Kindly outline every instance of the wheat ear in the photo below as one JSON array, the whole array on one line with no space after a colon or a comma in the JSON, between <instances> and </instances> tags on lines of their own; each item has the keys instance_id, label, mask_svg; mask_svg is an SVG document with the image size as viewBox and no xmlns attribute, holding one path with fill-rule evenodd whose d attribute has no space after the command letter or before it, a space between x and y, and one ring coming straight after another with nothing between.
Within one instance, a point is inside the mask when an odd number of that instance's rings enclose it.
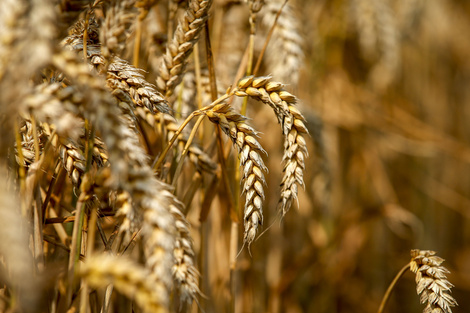
<instances>
[{"instance_id":1,"label":"wheat ear","mask_svg":"<svg viewBox=\"0 0 470 313\"><path fill-rule=\"evenodd\" d=\"M301 28L300 21L292 7L287 3L278 18L269 47L270 53L266 54L266 65L269 72L282 81L291 83L295 85L298 84L300 68L304 61L304 54L303 49L304 41L301 35ZM262 16L262 24L268 30L273 24L275 19L285 0L279 0L277 1L271 1L266 4L266 8L260 12Z\"/></svg>"},{"instance_id":2,"label":"wheat ear","mask_svg":"<svg viewBox=\"0 0 470 313\"><path fill-rule=\"evenodd\" d=\"M158 312L163 313L168 311L166 308L165 290L159 285L152 279L149 271L141 266L133 262L122 257L118 258L110 255L104 255L97 257L93 257L87 260L82 266L80 270L80 274L91 286L98 287L104 287L109 284L113 284L118 291L130 298L135 300L138 306L145 312L150 313Z\"/></svg>"},{"instance_id":3,"label":"wheat ear","mask_svg":"<svg viewBox=\"0 0 470 313\"><path fill-rule=\"evenodd\" d=\"M77 92L82 93L84 101L81 106L85 114L101 133L108 148L109 160L112 172L111 179L115 185L130 193L136 210L135 215L143 217L142 233L146 242L145 249L146 263L153 273L153 277L166 291L162 297L166 299L167 306L169 298L168 293L172 285L171 269L173 262L173 252L176 231L174 219L168 210L168 205L174 196L169 192L166 185L155 178L151 169L147 164L148 159L141 146L135 131L128 126L132 123L126 120L126 116L121 113L116 102L104 87L104 82L90 72L85 64L78 61L76 56L64 52L54 57L54 64L66 74L77 85Z\"/></svg>"},{"instance_id":4,"label":"wheat ear","mask_svg":"<svg viewBox=\"0 0 470 313\"><path fill-rule=\"evenodd\" d=\"M411 261L401 269L389 286L382 300L377 312L382 313L393 289L398 281L408 269L416 274L416 289L422 304L427 303L422 313L452 313L451 307L458 305L456 301L450 294L450 290L453 285L448 281L446 275L449 271L440 264L445 260L435 255L436 252L428 250L421 250L415 249L411 251Z\"/></svg>"},{"instance_id":5,"label":"wheat ear","mask_svg":"<svg viewBox=\"0 0 470 313\"><path fill-rule=\"evenodd\" d=\"M305 169L305 159L308 155L306 143L304 136L308 131L305 125L305 118L295 106L297 101L296 97L283 89L284 84L277 82L272 82L270 76L260 77L248 76L240 80L238 84L238 90L234 93L238 96L249 96L262 102L269 105L274 111L281 125L283 135L285 136L283 161L284 163L284 175L281 184L281 197L279 203L279 211L283 217L290 208L294 199L297 199L298 191L297 185L304 186L303 173Z\"/></svg>"},{"instance_id":6,"label":"wheat ear","mask_svg":"<svg viewBox=\"0 0 470 313\"><path fill-rule=\"evenodd\" d=\"M170 206L170 211L176 221L177 234L174 252L174 258L175 262L173 268L173 275L179 289L179 293L181 294L181 300L188 302L196 299L197 295L201 293L198 284L199 272L195 266L193 244L189 231L189 224L184 216L181 212L182 203L176 202Z\"/></svg>"},{"instance_id":7,"label":"wheat ear","mask_svg":"<svg viewBox=\"0 0 470 313\"><path fill-rule=\"evenodd\" d=\"M219 125L224 133L228 135L237 148L239 153L240 165L243 171L242 182L243 180L243 192L245 193L244 224L245 229L244 236L244 240L250 245L255 238L259 226L262 225L263 219L262 209L265 196L264 191L265 180L263 172L268 171L260 155L262 153L266 153L257 140L257 132L246 123L247 118L237 113L227 104L220 104L205 112L205 113L211 121Z\"/></svg>"},{"instance_id":8,"label":"wheat ear","mask_svg":"<svg viewBox=\"0 0 470 313\"><path fill-rule=\"evenodd\" d=\"M453 286L447 279L446 274L450 273L445 267L441 265L445 260L435 255L436 252L428 250L421 250L415 249L411 251L410 270L416 274L417 293L420 295L420 302L426 305L422 313L452 313L451 307L457 306L456 300L450 295L450 291Z\"/></svg>"},{"instance_id":9,"label":"wheat ear","mask_svg":"<svg viewBox=\"0 0 470 313\"><path fill-rule=\"evenodd\" d=\"M145 107L153 114L157 111L167 113L171 112L168 106L168 103L161 93L156 88L156 86L146 81L141 69L135 67L128 62L114 55L109 61L104 57L101 51L101 46L99 40L99 32L98 25L93 18L90 18L87 29L87 57L88 61L96 69L98 73L102 73L106 65L107 86L113 91L120 90L127 93L137 107ZM69 36L64 39L62 43L64 46L69 47L73 50L79 52L83 51L83 36L86 24L84 19L80 20L71 28Z\"/></svg>"},{"instance_id":10,"label":"wheat ear","mask_svg":"<svg viewBox=\"0 0 470 313\"><path fill-rule=\"evenodd\" d=\"M188 58L191 53L201 31L208 17L208 12L212 4L212 0L190 0L187 10L182 18L180 19L172 40L168 45L167 49L160 66L160 74L157 80L157 86L162 93L167 96L171 95L176 85L181 82Z\"/></svg>"}]
</instances>

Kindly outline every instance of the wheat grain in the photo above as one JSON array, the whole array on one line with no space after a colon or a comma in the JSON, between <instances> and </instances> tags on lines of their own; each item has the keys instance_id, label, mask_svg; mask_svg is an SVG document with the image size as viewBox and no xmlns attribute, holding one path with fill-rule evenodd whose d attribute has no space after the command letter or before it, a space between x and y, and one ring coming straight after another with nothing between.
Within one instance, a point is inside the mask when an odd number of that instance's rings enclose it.
<instances>
[{"instance_id":1,"label":"wheat grain","mask_svg":"<svg viewBox=\"0 0 470 313\"><path fill-rule=\"evenodd\" d=\"M80 275L85 278L90 285L96 287L104 287L109 284L113 284L118 291L130 298L135 300L141 309L145 312L159 312L163 313L168 311L166 303L165 292L160 286L153 281L148 270L131 261L124 258L118 258L107 255L93 257L87 260L82 266L80 270Z\"/></svg>"},{"instance_id":2,"label":"wheat grain","mask_svg":"<svg viewBox=\"0 0 470 313\"><path fill-rule=\"evenodd\" d=\"M268 171L259 153L266 153L257 140L257 132L245 122L247 118L233 111L229 105L225 104L220 104L205 112L205 113L211 121L219 125L224 133L228 135L237 148L239 153L240 165L243 171L242 181L243 183L243 192L245 193L244 224L245 229L244 236L244 240L250 245L255 238L258 228L263 222L263 202L265 198L264 190L265 180L263 172Z\"/></svg>"},{"instance_id":3,"label":"wheat grain","mask_svg":"<svg viewBox=\"0 0 470 313\"><path fill-rule=\"evenodd\" d=\"M238 84L238 88L235 93L238 96L249 96L269 105L274 111L281 125L282 132L285 137L283 158L284 166L283 170L284 174L281 184L281 197L279 203L279 211L283 217L290 208L294 199L297 199L298 189L297 185L304 186L303 173L305 166L305 159L308 155L306 144L306 140L303 135L309 133L304 123L305 119L298 109L294 106L297 100L295 96L284 90L282 83L271 81L271 76L260 77L248 76L240 80Z\"/></svg>"},{"instance_id":4,"label":"wheat grain","mask_svg":"<svg viewBox=\"0 0 470 313\"><path fill-rule=\"evenodd\" d=\"M422 304L427 303L422 313L452 313L451 307L457 306L456 300L450 295L450 291L453 286L447 279L446 274L450 272L445 267L441 265L445 260L435 255L436 252L428 250L416 250L411 250L411 255L410 270L416 274L417 293L420 295L420 301Z\"/></svg>"},{"instance_id":5,"label":"wheat grain","mask_svg":"<svg viewBox=\"0 0 470 313\"><path fill-rule=\"evenodd\" d=\"M180 83L185 69L188 57L191 53L201 31L208 17L208 12L212 4L212 0L191 0L183 17L180 19L172 40L168 45L167 49L160 66L159 76L157 79L157 86L162 93L166 96L171 95L176 85Z\"/></svg>"}]
</instances>

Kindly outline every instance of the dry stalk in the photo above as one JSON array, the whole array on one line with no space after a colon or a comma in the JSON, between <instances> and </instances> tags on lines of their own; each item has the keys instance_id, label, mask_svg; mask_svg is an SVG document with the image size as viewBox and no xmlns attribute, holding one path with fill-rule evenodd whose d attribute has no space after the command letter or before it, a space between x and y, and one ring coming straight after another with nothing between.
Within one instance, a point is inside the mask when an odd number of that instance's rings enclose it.
<instances>
[{"instance_id":1,"label":"dry stalk","mask_svg":"<svg viewBox=\"0 0 470 313\"><path fill-rule=\"evenodd\" d=\"M284 161L284 176L281 183L281 197L279 203L279 209L281 216L285 215L292 205L292 201L297 199L298 189L297 185L304 186L303 173L305 166L305 159L308 155L306 144L306 140L303 135L309 133L304 123L305 119L298 109L294 106L297 100L296 97L283 89L284 84L277 82L272 82L270 76L262 77L247 76L239 81L237 91L234 93L238 96L249 96L262 102L269 105L274 111L281 125L282 132L285 137L283 163Z\"/></svg>"}]
</instances>

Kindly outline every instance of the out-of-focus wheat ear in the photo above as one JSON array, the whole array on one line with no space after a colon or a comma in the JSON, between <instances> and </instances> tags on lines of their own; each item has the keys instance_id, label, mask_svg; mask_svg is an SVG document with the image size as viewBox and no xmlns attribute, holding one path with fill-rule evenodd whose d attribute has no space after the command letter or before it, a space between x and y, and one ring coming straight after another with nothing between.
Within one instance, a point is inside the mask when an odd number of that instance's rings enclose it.
<instances>
[{"instance_id":1,"label":"out-of-focus wheat ear","mask_svg":"<svg viewBox=\"0 0 470 313\"><path fill-rule=\"evenodd\" d=\"M134 6L136 0L121 0L123 1L112 0L106 11L106 16L104 21L100 28L100 40L102 47L102 52L104 57L109 59L111 56L115 55L119 56L126 46L126 42L130 32L130 28L138 14L137 10Z\"/></svg>"},{"instance_id":2,"label":"out-of-focus wheat ear","mask_svg":"<svg viewBox=\"0 0 470 313\"><path fill-rule=\"evenodd\" d=\"M232 141L236 146L238 150L241 168L243 172L242 179L245 196L244 221L245 230L244 235L244 239L246 243L251 244L255 238L258 228L263 222L263 217L262 210L265 197L264 190L265 180L263 172L268 171L261 157L261 153L266 153L257 140L257 132L250 126L246 122L247 118L237 113L227 104L220 104L205 113L211 121L219 125L224 133L229 136Z\"/></svg>"},{"instance_id":3,"label":"out-of-focus wheat ear","mask_svg":"<svg viewBox=\"0 0 470 313\"><path fill-rule=\"evenodd\" d=\"M126 191L119 191L116 195L115 206L116 210L116 216L122 219L120 230L121 231L129 234L138 229L142 222L141 220L142 216L138 215L138 213L133 207L132 199L130 194Z\"/></svg>"},{"instance_id":4,"label":"out-of-focus wheat ear","mask_svg":"<svg viewBox=\"0 0 470 313\"><path fill-rule=\"evenodd\" d=\"M23 166L28 167L36 160L35 142L32 124L30 120L23 120L19 126L20 127L19 131L21 136L21 142L23 158ZM47 136L41 126L37 126L37 133L39 153L41 154L43 150L45 144L47 140ZM16 160L19 164L18 152L16 152ZM18 149L15 142L15 149Z\"/></svg>"},{"instance_id":5,"label":"out-of-focus wheat ear","mask_svg":"<svg viewBox=\"0 0 470 313\"><path fill-rule=\"evenodd\" d=\"M291 5L288 2L283 9L279 17L270 42L268 48L270 52L265 55L265 64L267 72L271 73L282 81L291 84L298 85L299 77L301 67L304 63L304 39L302 36L302 29L299 17ZM277 0L267 2L265 8L260 13L262 17L262 25L265 30L269 31L273 24L277 15L285 0Z\"/></svg>"},{"instance_id":6,"label":"out-of-focus wheat ear","mask_svg":"<svg viewBox=\"0 0 470 313\"><path fill-rule=\"evenodd\" d=\"M436 252L428 250L421 250L415 249L411 251L410 270L416 274L417 294L420 295L420 302L426 305L422 313L452 313L451 307L457 306L456 300L450 295L451 287L454 287L447 279L446 274L450 273L445 267L441 265L445 260L437 256L436 257Z\"/></svg>"},{"instance_id":7,"label":"out-of-focus wheat ear","mask_svg":"<svg viewBox=\"0 0 470 313\"><path fill-rule=\"evenodd\" d=\"M1 164L0 175L0 251L6 270L2 272L2 281L5 282L10 291L13 296L12 302L18 306L14 310L28 313L37 312L41 310L39 305L40 289L37 278L34 272L35 264L29 248L30 229L25 219L21 216L19 200L12 189L6 181L7 175L6 170L2 167L6 164Z\"/></svg>"},{"instance_id":8,"label":"out-of-focus wheat ear","mask_svg":"<svg viewBox=\"0 0 470 313\"><path fill-rule=\"evenodd\" d=\"M111 168L111 179L114 183L114 187L127 191L131 195L136 215L143 216L142 223L142 233L145 244L144 249L146 260L146 266L151 270L153 279L163 287L161 297L167 300L167 305L172 282L171 269L173 265L173 251L176 233L175 223L173 217L169 212L168 205L174 197L169 191L169 187L155 178L152 169L147 164L148 158L140 144L139 139L127 115L123 114L118 107L117 100L110 95L105 88L105 81L88 70L87 66L78 60L76 55L64 51L54 57L54 64L67 75L77 88L77 92L82 93L84 101L81 106L85 115L95 126L99 130L108 149L109 161Z\"/></svg>"},{"instance_id":9,"label":"out-of-focus wheat ear","mask_svg":"<svg viewBox=\"0 0 470 313\"><path fill-rule=\"evenodd\" d=\"M283 158L284 166L283 170L284 174L281 184L281 195L279 203L279 210L283 218L292 205L292 201L297 199L298 191L298 185L304 186L303 175L305 168L305 159L308 155L308 151L304 134L309 134L305 124L305 119L295 105L297 101L296 97L283 89L283 84L279 82L272 82L270 76L259 77L249 76L240 80L238 84L238 90L234 93L238 96L249 96L262 102L269 105L274 111L280 123L282 132L285 137Z\"/></svg>"},{"instance_id":10,"label":"out-of-focus wheat ear","mask_svg":"<svg viewBox=\"0 0 470 313\"><path fill-rule=\"evenodd\" d=\"M73 140L78 140L79 136L83 135L83 128L84 124L83 119L79 117L77 105L81 100L74 91L76 90L72 87L63 88L61 83L45 83L35 87L32 93L26 96L21 107L21 111L25 116L30 115L34 116L37 121L53 125L53 129L61 140L69 138Z\"/></svg>"},{"instance_id":11,"label":"out-of-focus wheat ear","mask_svg":"<svg viewBox=\"0 0 470 313\"><path fill-rule=\"evenodd\" d=\"M189 224L180 209L182 204L177 202L170 206L170 210L176 222L177 236L174 251L174 255L173 276L176 282L176 286L183 302L190 302L196 299L197 295L201 293L198 285L199 273L195 265L195 254L193 248L193 242L189 230Z\"/></svg>"},{"instance_id":12,"label":"out-of-focus wheat ear","mask_svg":"<svg viewBox=\"0 0 470 313\"><path fill-rule=\"evenodd\" d=\"M203 28L205 23L208 18L208 13L213 0L190 0L188 7L184 15L179 21L177 28L174 33L172 41L168 45L160 67L159 76L157 79L157 86L162 93L167 97L171 95L174 89L181 81L186 66L187 60L193 49L194 45L197 41L200 33Z\"/></svg>"},{"instance_id":13,"label":"out-of-focus wheat ear","mask_svg":"<svg viewBox=\"0 0 470 313\"><path fill-rule=\"evenodd\" d=\"M382 89L386 87L392 82L396 75L400 62L400 51L399 32L394 13L388 1L384 0L355 0L351 2L351 16L358 32L359 40L361 51L365 59L375 64L370 74L369 78L373 86Z\"/></svg>"},{"instance_id":14,"label":"out-of-focus wheat ear","mask_svg":"<svg viewBox=\"0 0 470 313\"><path fill-rule=\"evenodd\" d=\"M46 0L24 1L7 0L2 2L0 13L0 65L0 83L3 89L0 93L1 115L7 117L1 121L3 127L2 132L2 139L0 143L0 155L5 156L7 148L12 142L15 117L25 94L30 91L30 80L35 71L49 63L52 55L52 44L55 38L54 17L55 11L51 2Z\"/></svg>"},{"instance_id":15,"label":"out-of-focus wheat ear","mask_svg":"<svg viewBox=\"0 0 470 313\"><path fill-rule=\"evenodd\" d=\"M148 270L130 260L120 257L108 255L90 257L81 267L80 274L92 287L105 287L110 284L113 284L116 290L128 297L135 300L136 304L146 313L152 313L157 312L161 313L168 312L165 296L165 290L152 279L151 274Z\"/></svg>"}]
</instances>

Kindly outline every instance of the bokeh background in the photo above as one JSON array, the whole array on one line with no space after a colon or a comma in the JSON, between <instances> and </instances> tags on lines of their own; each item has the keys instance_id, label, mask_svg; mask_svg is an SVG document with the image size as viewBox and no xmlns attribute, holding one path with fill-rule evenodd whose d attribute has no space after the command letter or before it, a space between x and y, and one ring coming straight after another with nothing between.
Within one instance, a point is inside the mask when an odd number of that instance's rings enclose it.
<instances>
[{"instance_id":1,"label":"bokeh background","mask_svg":"<svg viewBox=\"0 0 470 313\"><path fill-rule=\"evenodd\" d=\"M206 226L209 233L207 266L202 271L209 300L203 302L207 312L230 312L230 289L234 288L236 312L363 312L376 312L387 287L399 270L410 260L410 249L434 250L447 261L443 264L451 271L449 279L455 286L452 294L460 304L452 312L469 312L470 272L469 226L470 206L470 123L470 2L445 0L324 0L300 1L289 0L287 12L294 18L287 22L280 17L281 28L297 27L302 49L298 78L284 57L292 51L278 51L274 43L270 43L260 74L272 74L274 79L288 84L287 88L300 98L299 106L307 119L310 132L310 141L305 188L300 194L298 206L290 211L281 223L276 219L282 140L272 112L256 103L250 105L248 115L257 129L263 132L259 140L269 153L266 163L270 169L264 229L269 229L251 247L251 256L246 249L238 256L234 287L230 282L228 252L230 226L227 215L213 206ZM228 72L224 67L234 56L220 55L238 45L243 53L249 27L239 22L249 13L235 1L221 1L225 23L219 32L220 44L215 49L220 77ZM419 304L413 272L402 276L384 312L421 312L425 306ZM259 31L256 41L263 45L266 32ZM193 218L193 230L201 229L197 219ZM300 42L293 32L292 43Z\"/></svg>"}]
</instances>

